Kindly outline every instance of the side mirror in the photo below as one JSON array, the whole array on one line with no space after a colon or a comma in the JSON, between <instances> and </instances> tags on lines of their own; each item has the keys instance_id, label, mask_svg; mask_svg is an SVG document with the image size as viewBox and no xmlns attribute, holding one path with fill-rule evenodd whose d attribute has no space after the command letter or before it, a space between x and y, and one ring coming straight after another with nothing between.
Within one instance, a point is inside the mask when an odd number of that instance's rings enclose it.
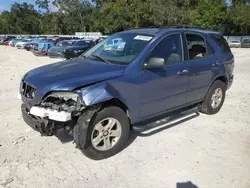
<instances>
[{"instance_id":1,"label":"side mirror","mask_svg":"<svg viewBox=\"0 0 250 188\"><path fill-rule=\"evenodd\" d=\"M146 69L157 68L164 67L165 65L165 60L162 58L151 58L148 60L149 61L145 63L144 66Z\"/></svg>"}]
</instances>

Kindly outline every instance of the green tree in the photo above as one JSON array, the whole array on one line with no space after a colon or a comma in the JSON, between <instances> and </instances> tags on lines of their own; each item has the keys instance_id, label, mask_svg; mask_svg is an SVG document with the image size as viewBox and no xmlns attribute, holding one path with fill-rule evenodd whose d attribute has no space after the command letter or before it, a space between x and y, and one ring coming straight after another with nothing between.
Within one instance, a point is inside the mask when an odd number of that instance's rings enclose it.
<instances>
[{"instance_id":1,"label":"green tree","mask_svg":"<svg viewBox=\"0 0 250 188\"><path fill-rule=\"evenodd\" d=\"M228 30L227 32L231 34L248 34L250 31L250 6L246 4L239 4L236 6L231 6L228 12Z\"/></svg>"},{"instance_id":2,"label":"green tree","mask_svg":"<svg viewBox=\"0 0 250 188\"><path fill-rule=\"evenodd\" d=\"M200 0L193 8L189 9L189 20L192 26L193 25L208 28L215 30L223 30L224 28L225 19L227 14L227 4L222 0L209 0L211 1L205 0Z\"/></svg>"},{"instance_id":3,"label":"green tree","mask_svg":"<svg viewBox=\"0 0 250 188\"><path fill-rule=\"evenodd\" d=\"M11 8L10 12L6 11L1 14L0 19L0 25L3 25L1 31L2 29L1 33L11 33L16 34L20 33L27 34L33 34L40 33L40 20L41 16L34 8L34 6L26 3L21 4L17 3L14 3Z\"/></svg>"},{"instance_id":4,"label":"green tree","mask_svg":"<svg viewBox=\"0 0 250 188\"><path fill-rule=\"evenodd\" d=\"M109 34L131 28L163 26L178 24L184 24L204 27L232 34L242 33L247 34L250 32L250 11L249 0L233 0L228 4L228 0L138 0L64 0L35 0L36 5L39 7L39 11L34 8L34 6L26 3L19 4L17 3L13 4L11 10L0 13L0 33L20 33L35 34L39 33L50 34L73 34L78 31L99 31L105 34ZM55 12L51 11L51 6L58 7Z\"/></svg>"}]
</instances>

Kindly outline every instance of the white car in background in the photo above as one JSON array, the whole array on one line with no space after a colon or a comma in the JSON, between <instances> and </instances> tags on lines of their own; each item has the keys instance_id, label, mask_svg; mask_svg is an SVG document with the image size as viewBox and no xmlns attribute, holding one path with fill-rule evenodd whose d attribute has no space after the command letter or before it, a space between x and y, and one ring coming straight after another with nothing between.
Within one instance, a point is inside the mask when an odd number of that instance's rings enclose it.
<instances>
[{"instance_id":1,"label":"white car in background","mask_svg":"<svg viewBox=\"0 0 250 188\"><path fill-rule=\"evenodd\" d=\"M9 43L9 46L11 46L13 42L13 41L12 39Z\"/></svg>"},{"instance_id":2,"label":"white car in background","mask_svg":"<svg viewBox=\"0 0 250 188\"><path fill-rule=\"evenodd\" d=\"M229 42L229 47L232 48L241 48L241 41L239 40L233 40Z\"/></svg>"},{"instance_id":3,"label":"white car in background","mask_svg":"<svg viewBox=\"0 0 250 188\"><path fill-rule=\"evenodd\" d=\"M24 39L16 43L15 47L17 47L19 49L23 49L25 45L26 44L32 40L30 39Z\"/></svg>"},{"instance_id":4,"label":"white car in background","mask_svg":"<svg viewBox=\"0 0 250 188\"><path fill-rule=\"evenodd\" d=\"M104 45L105 50L108 51L114 51L112 50L117 51L122 51L124 48L126 43L124 42L123 41L121 38L117 38L110 41L110 42Z\"/></svg>"}]
</instances>

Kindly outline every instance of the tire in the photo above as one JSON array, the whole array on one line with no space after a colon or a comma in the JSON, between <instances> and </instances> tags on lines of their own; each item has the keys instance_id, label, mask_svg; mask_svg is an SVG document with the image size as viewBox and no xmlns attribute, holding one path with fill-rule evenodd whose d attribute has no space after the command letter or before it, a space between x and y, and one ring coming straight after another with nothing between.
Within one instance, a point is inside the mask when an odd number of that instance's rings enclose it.
<instances>
[{"instance_id":1,"label":"tire","mask_svg":"<svg viewBox=\"0 0 250 188\"><path fill-rule=\"evenodd\" d=\"M205 114L211 115L215 114L219 112L224 102L226 93L226 84L223 82L219 80L216 80L209 89L204 101L203 102L201 106L200 112L204 113ZM218 104L216 105L212 102L213 96L214 93L218 91L221 91L222 95L220 99L220 102L216 103Z\"/></svg>"},{"instance_id":2,"label":"tire","mask_svg":"<svg viewBox=\"0 0 250 188\"><path fill-rule=\"evenodd\" d=\"M84 113L79 118L77 123L74 128L74 139L77 146L83 153L87 157L94 160L99 160L111 157L112 156L123 150L126 145L127 144L130 132L130 125L129 120L127 116L123 110L118 107L111 106L102 109L94 114L90 112ZM105 127L105 132L96 130L100 122L103 126L105 121L109 122L110 121L118 122L114 126L117 130L120 126L119 136L119 140L115 137L110 136L113 130L109 130L106 136L106 125L101 127ZM115 139L114 146L107 150L98 149L104 147L105 149L104 142L108 142L112 144ZM93 143L95 139L93 139L97 133L96 139L103 137L103 139L100 143L101 146L95 146ZM86 115L89 116L89 114L93 114L90 116L92 117L90 121L86 119ZM83 130L87 130L87 134L84 134ZM84 142L86 144L80 144ZM85 137L82 135L86 135Z\"/></svg>"}]
</instances>

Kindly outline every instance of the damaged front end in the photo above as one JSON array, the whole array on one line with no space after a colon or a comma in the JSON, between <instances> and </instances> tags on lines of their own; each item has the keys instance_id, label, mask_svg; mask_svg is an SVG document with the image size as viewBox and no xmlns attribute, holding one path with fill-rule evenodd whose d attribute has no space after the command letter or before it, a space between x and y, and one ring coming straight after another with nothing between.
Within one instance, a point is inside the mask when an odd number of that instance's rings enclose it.
<instances>
[{"instance_id":1,"label":"damaged front end","mask_svg":"<svg viewBox=\"0 0 250 188\"><path fill-rule=\"evenodd\" d=\"M77 92L55 92L46 96L39 105L34 106L29 109L23 103L22 108L23 116L26 123L30 125L33 128L38 131L43 135L47 135L48 136L52 135L56 133L58 129L64 128L66 132L71 133L74 126L76 122L78 117L85 108Z\"/></svg>"}]
</instances>

